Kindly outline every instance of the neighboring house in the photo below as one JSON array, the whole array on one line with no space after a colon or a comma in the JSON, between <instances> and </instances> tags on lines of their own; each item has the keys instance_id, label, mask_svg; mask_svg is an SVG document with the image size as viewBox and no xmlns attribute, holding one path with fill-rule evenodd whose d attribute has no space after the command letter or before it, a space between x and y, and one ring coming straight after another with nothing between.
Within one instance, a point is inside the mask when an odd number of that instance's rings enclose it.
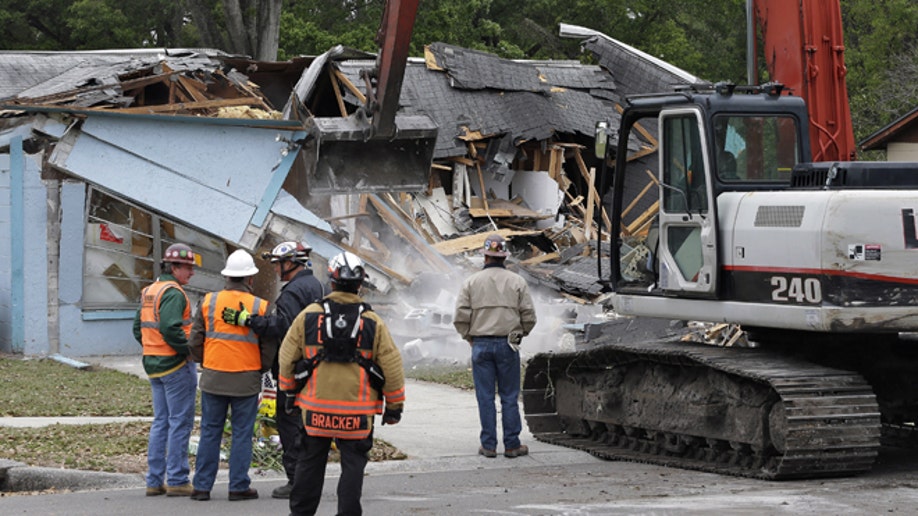
<instances>
[{"instance_id":1,"label":"neighboring house","mask_svg":"<svg viewBox=\"0 0 918 516\"><path fill-rule=\"evenodd\" d=\"M896 162L918 162L918 106L904 115L874 133L861 142L860 147L863 151L886 150L887 161Z\"/></svg>"}]
</instances>

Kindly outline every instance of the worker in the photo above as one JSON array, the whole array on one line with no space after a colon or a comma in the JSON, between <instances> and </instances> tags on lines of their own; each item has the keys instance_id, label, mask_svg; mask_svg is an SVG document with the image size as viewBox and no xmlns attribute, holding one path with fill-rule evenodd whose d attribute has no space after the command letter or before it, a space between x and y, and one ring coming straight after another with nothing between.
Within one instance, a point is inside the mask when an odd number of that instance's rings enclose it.
<instances>
[{"instance_id":1,"label":"worker","mask_svg":"<svg viewBox=\"0 0 918 516\"><path fill-rule=\"evenodd\" d=\"M155 282L143 289L140 307L136 314L133 326L134 336L143 346L143 366L151 385L154 417L150 430L147 454L146 495L189 496L193 490L189 478L188 446L194 421L197 378L195 364L188 360L188 337L191 327L191 305L183 288L194 274L195 254L187 244L175 243L166 248L161 265L161 273Z\"/></svg>"},{"instance_id":2,"label":"worker","mask_svg":"<svg viewBox=\"0 0 918 516\"><path fill-rule=\"evenodd\" d=\"M396 424L400 421L405 399L404 375L401 357L384 322L358 294L367 276L362 261L351 252L335 255L328 263L332 292L319 302L311 304L294 320L279 350L280 386L302 411L303 447L298 459L290 501L290 512L295 515L314 515L319 505L323 488L328 452L334 439L341 455L341 474L337 487L337 515L358 515L362 513L360 501L365 468L373 441L374 414L382 414L382 424Z\"/></svg>"},{"instance_id":3,"label":"worker","mask_svg":"<svg viewBox=\"0 0 918 516\"><path fill-rule=\"evenodd\" d=\"M520 442L519 436L522 426L518 403L520 388L520 365L519 346L523 337L528 335L537 322L532 299L526 282L520 275L505 269L505 259L509 254L505 238L498 234L491 234L484 241L484 267L463 281L455 306L454 326L464 340L471 345L473 379L481 424L479 454L489 458L497 457L495 389L500 398L504 451L504 457L513 458L528 454L528 447Z\"/></svg>"},{"instance_id":4,"label":"worker","mask_svg":"<svg viewBox=\"0 0 918 516\"><path fill-rule=\"evenodd\" d=\"M280 281L286 282L274 304L272 314L263 316L253 315L227 307L223 312L224 322L248 326L261 338L283 340L294 318L309 304L321 300L325 294L325 288L312 272L309 256L312 248L306 242L300 243L288 241L276 245L270 253L262 256L269 259ZM299 409L295 409L290 415L283 410L277 410L275 418L282 448L282 463L287 479L287 483L272 490L272 497L282 499L289 498L293 483L298 453L299 437L303 430ZM276 394L276 407L284 407L286 403L286 394L279 388ZM276 352L272 357L271 371L273 378L277 380L279 370Z\"/></svg>"},{"instance_id":5,"label":"worker","mask_svg":"<svg viewBox=\"0 0 918 516\"><path fill-rule=\"evenodd\" d=\"M250 328L228 324L223 321L222 312L226 306L238 307L254 314L264 315L268 303L252 294L253 279L258 270L250 253L240 249L230 254L221 273L226 279L224 290L206 294L197 309L189 341L190 356L202 365L201 383L201 432L197 453L192 500L207 501L220 464L220 449L228 409L230 413L232 436L229 457L229 501L258 499L258 491L250 487L251 481L248 472L252 459L253 433L258 409L262 375L270 363L271 346L264 345Z\"/></svg>"}]
</instances>

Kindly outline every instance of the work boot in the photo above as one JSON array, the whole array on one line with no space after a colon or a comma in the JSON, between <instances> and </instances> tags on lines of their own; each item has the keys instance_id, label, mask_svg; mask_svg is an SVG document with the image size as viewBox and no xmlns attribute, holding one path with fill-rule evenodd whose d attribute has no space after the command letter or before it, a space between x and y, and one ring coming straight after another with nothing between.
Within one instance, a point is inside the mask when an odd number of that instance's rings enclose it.
<instances>
[{"instance_id":1,"label":"work boot","mask_svg":"<svg viewBox=\"0 0 918 516\"><path fill-rule=\"evenodd\" d=\"M528 455L528 446L524 445L520 445L519 447L511 449L505 450L504 456L508 458L513 458Z\"/></svg>"},{"instance_id":2,"label":"work boot","mask_svg":"<svg viewBox=\"0 0 918 516\"><path fill-rule=\"evenodd\" d=\"M248 490L244 491L229 491L229 500L231 501L248 500L255 499L259 498L257 490L253 488L249 488Z\"/></svg>"},{"instance_id":3,"label":"work boot","mask_svg":"<svg viewBox=\"0 0 918 516\"><path fill-rule=\"evenodd\" d=\"M156 487L146 487L146 496L155 496L162 495L166 493L166 486L158 486Z\"/></svg>"},{"instance_id":4,"label":"work boot","mask_svg":"<svg viewBox=\"0 0 918 516\"><path fill-rule=\"evenodd\" d=\"M191 483L187 483L182 485L174 486L167 486L165 492L166 490L166 496L171 497L186 496L190 496L194 490Z\"/></svg>"},{"instance_id":5,"label":"work boot","mask_svg":"<svg viewBox=\"0 0 918 516\"><path fill-rule=\"evenodd\" d=\"M204 491L194 490L190 496L191 499L197 501L210 501L210 491Z\"/></svg>"},{"instance_id":6,"label":"work boot","mask_svg":"<svg viewBox=\"0 0 918 516\"><path fill-rule=\"evenodd\" d=\"M273 490L271 496L276 499L289 499L293 488L293 484L289 481L288 483Z\"/></svg>"},{"instance_id":7,"label":"work boot","mask_svg":"<svg viewBox=\"0 0 918 516\"><path fill-rule=\"evenodd\" d=\"M497 457L497 453L496 450L485 449L482 445L479 449L478 454L488 458L493 458Z\"/></svg>"}]
</instances>

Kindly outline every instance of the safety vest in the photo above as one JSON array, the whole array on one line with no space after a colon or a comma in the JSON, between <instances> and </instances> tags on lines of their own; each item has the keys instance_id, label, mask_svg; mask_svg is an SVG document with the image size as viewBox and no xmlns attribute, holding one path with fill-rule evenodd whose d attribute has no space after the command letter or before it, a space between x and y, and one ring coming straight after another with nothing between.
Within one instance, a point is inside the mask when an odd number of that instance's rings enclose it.
<instances>
[{"instance_id":1,"label":"safety vest","mask_svg":"<svg viewBox=\"0 0 918 516\"><path fill-rule=\"evenodd\" d=\"M164 339L160 331L160 319L159 308L162 295L167 289L176 288L185 298L185 307L183 315L182 326L187 338L190 334L192 325L190 303L187 296L179 283L172 281L157 281L143 289L141 304L141 333L144 356L172 356L178 353Z\"/></svg>"},{"instance_id":2,"label":"safety vest","mask_svg":"<svg viewBox=\"0 0 918 516\"><path fill-rule=\"evenodd\" d=\"M367 305L341 305L325 300L323 312L308 312L304 322L306 326L304 356L307 360L328 352L343 340L349 340L348 350L332 360L324 359L319 362L305 386L297 395L296 402L303 412L304 425L308 434L315 437L338 437L348 439L362 439L368 437L372 428L373 415L383 412L383 401L378 392L371 387L367 371L356 362L343 358L348 354L358 353L367 360L372 360L376 326L375 320L365 317ZM349 312L349 317L341 318L343 312Z\"/></svg>"},{"instance_id":3,"label":"safety vest","mask_svg":"<svg viewBox=\"0 0 918 516\"><path fill-rule=\"evenodd\" d=\"M251 314L264 315L267 308L267 302L247 292L238 290L225 290L205 295L201 307L205 328L203 367L210 370L226 372L259 371L262 366L258 336L248 327L229 324L224 321L222 315L224 308L240 309L240 302Z\"/></svg>"}]
</instances>

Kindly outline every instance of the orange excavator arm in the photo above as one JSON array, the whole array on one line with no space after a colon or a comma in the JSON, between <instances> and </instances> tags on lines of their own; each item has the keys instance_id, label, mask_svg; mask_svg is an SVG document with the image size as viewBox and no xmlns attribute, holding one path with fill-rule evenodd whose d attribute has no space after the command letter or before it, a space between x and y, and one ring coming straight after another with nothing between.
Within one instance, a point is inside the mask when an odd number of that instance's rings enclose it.
<instances>
[{"instance_id":1,"label":"orange excavator arm","mask_svg":"<svg viewBox=\"0 0 918 516\"><path fill-rule=\"evenodd\" d=\"M750 31L750 46L754 57L763 54L771 81L783 83L795 94L803 98L808 108L810 123L810 137L813 157L802 157L814 161L848 161L857 159L846 84L846 71L840 1L836 0L747 0L753 27ZM762 53L755 50L757 32L763 42ZM750 77L750 83L757 83L757 77ZM751 59L751 75L756 62Z\"/></svg>"},{"instance_id":2,"label":"orange excavator arm","mask_svg":"<svg viewBox=\"0 0 918 516\"><path fill-rule=\"evenodd\" d=\"M407 63L410 41L416 16L419 0L387 0L376 40L379 50L377 61L378 79L376 93L376 112L373 116L373 124L376 135L388 137L395 133L395 115L398 108L402 84Z\"/></svg>"}]
</instances>

